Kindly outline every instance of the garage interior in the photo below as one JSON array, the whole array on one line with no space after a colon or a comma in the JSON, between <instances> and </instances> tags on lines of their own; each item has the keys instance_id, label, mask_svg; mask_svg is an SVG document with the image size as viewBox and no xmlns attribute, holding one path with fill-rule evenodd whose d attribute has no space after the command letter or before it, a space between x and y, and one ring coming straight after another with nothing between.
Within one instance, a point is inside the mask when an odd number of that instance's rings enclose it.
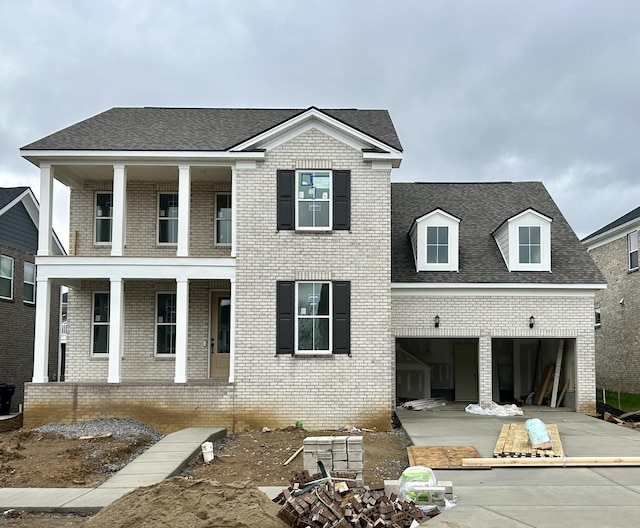
<instances>
[{"instance_id":1,"label":"garage interior","mask_svg":"<svg viewBox=\"0 0 640 528\"><path fill-rule=\"evenodd\" d=\"M479 338L396 338L396 399L399 404L413 399L438 398L460 402L478 402L478 360ZM492 385L493 401L500 403L522 403L531 400L531 394L537 392L547 366L560 366L559 387L568 387L561 403L562 407L575 407L574 391L576 366L575 355L575 339L536 339L494 338L491 343L492 351ZM542 404L548 404L544 398Z\"/></svg>"}]
</instances>

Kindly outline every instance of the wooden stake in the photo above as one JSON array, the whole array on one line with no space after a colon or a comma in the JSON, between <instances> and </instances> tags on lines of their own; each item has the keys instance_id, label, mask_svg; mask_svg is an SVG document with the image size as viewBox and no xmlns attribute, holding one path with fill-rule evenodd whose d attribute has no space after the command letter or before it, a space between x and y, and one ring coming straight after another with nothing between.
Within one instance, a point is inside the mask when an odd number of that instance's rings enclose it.
<instances>
[{"instance_id":1,"label":"wooden stake","mask_svg":"<svg viewBox=\"0 0 640 528\"><path fill-rule=\"evenodd\" d=\"M287 466L290 462L296 458L298 454L302 451L304 446L301 446L296 452L283 463L284 466Z\"/></svg>"}]
</instances>

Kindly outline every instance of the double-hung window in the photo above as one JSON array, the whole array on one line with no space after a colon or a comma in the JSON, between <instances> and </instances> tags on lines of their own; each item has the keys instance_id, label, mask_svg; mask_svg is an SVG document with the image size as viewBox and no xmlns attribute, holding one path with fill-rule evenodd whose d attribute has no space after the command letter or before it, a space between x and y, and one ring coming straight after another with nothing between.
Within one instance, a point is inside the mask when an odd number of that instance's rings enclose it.
<instances>
[{"instance_id":1,"label":"double-hung window","mask_svg":"<svg viewBox=\"0 0 640 528\"><path fill-rule=\"evenodd\" d=\"M541 263L541 241L540 226L520 226L518 231L519 235L518 245L519 251L519 264L537 264Z\"/></svg>"},{"instance_id":2,"label":"double-hung window","mask_svg":"<svg viewBox=\"0 0 640 528\"><path fill-rule=\"evenodd\" d=\"M277 336L276 350L278 354L303 355L316 354L350 354L350 281L303 281L297 282L280 280L277 284L276 300L277 308Z\"/></svg>"},{"instance_id":3,"label":"double-hung window","mask_svg":"<svg viewBox=\"0 0 640 528\"><path fill-rule=\"evenodd\" d=\"M332 203L330 198L332 193L331 188L331 171L296 171L296 228L303 230L324 230L331 229L331 209Z\"/></svg>"},{"instance_id":4,"label":"double-hung window","mask_svg":"<svg viewBox=\"0 0 640 528\"><path fill-rule=\"evenodd\" d=\"M165 356L168 355L175 355L176 349L176 293L158 293L156 299L156 354Z\"/></svg>"},{"instance_id":5,"label":"double-hung window","mask_svg":"<svg viewBox=\"0 0 640 528\"><path fill-rule=\"evenodd\" d=\"M158 244L166 244L173 245L177 244L178 226L178 193L159 193L158 198Z\"/></svg>"},{"instance_id":6,"label":"double-hung window","mask_svg":"<svg viewBox=\"0 0 640 528\"><path fill-rule=\"evenodd\" d=\"M36 268L35 264L28 262L24 262L24 295L23 299L25 303L30 304L35 304L35 295L36 273Z\"/></svg>"},{"instance_id":7,"label":"double-hung window","mask_svg":"<svg viewBox=\"0 0 640 528\"><path fill-rule=\"evenodd\" d=\"M95 233L95 244L108 244L112 242L113 201L113 195L109 192L98 192L95 196L95 225L94 229Z\"/></svg>"},{"instance_id":8,"label":"double-hung window","mask_svg":"<svg viewBox=\"0 0 640 528\"><path fill-rule=\"evenodd\" d=\"M449 240L448 227L444 226L427 226L426 239L426 258L427 264L448 264L449 246Z\"/></svg>"},{"instance_id":9,"label":"double-hung window","mask_svg":"<svg viewBox=\"0 0 640 528\"><path fill-rule=\"evenodd\" d=\"M216 193L215 198L215 244L226 246L231 245L232 241L232 212L231 193Z\"/></svg>"},{"instance_id":10,"label":"double-hung window","mask_svg":"<svg viewBox=\"0 0 640 528\"><path fill-rule=\"evenodd\" d=\"M13 299L13 288L14 266L14 258L0 254L0 298L11 300Z\"/></svg>"},{"instance_id":11,"label":"double-hung window","mask_svg":"<svg viewBox=\"0 0 640 528\"><path fill-rule=\"evenodd\" d=\"M638 269L639 264L638 257L638 231L634 231L628 235L628 241L629 263L629 270L634 270Z\"/></svg>"},{"instance_id":12,"label":"double-hung window","mask_svg":"<svg viewBox=\"0 0 640 528\"><path fill-rule=\"evenodd\" d=\"M110 296L108 292L94 292L93 297L92 330L92 354L99 355L108 354L109 350L109 331L110 311L109 306Z\"/></svg>"}]
</instances>

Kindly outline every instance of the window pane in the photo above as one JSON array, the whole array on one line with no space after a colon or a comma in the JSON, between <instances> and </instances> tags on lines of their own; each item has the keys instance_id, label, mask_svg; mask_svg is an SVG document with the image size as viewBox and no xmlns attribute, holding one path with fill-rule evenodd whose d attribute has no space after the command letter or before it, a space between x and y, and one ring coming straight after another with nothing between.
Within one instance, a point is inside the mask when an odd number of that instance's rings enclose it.
<instances>
[{"instance_id":1,"label":"window pane","mask_svg":"<svg viewBox=\"0 0 640 528\"><path fill-rule=\"evenodd\" d=\"M438 246L438 263L444 264L448 263L448 250L447 246Z\"/></svg>"},{"instance_id":2,"label":"window pane","mask_svg":"<svg viewBox=\"0 0 640 528\"><path fill-rule=\"evenodd\" d=\"M35 300L35 286L32 284L25 283L24 286L24 301L26 302L33 303Z\"/></svg>"},{"instance_id":3,"label":"window pane","mask_svg":"<svg viewBox=\"0 0 640 528\"><path fill-rule=\"evenodd\" d=\"M112 208L112 193L98 193L96 196L96 217L113 217Z\"/></svg>"},{"instance_id":4,"label":"window pane","mask_svg":"<svg viewBox=\"0 0 640 528\"><path fill-rule=\"evenodd\" d=\"M631 270L632 269L638 268L638 251L633 251L635 252L630 253L630 262L629 266Z\"/></svg>"},{"instance_id":5,"label":"window pane","mask_svg":"<svg viewBox=\"0 0 640 528\"><path fill-rule=\"evenodd\" d=\"M428 246L427 247L427 263L437 263L438 253L438 249L436 245L430 245Z\"/></svg>"},{"instance_id":6,"label":"window pane","mask_svg":"<svg viewBox=\"0 0 640 528\"><path fill-rule=\"evenodd\" d=\"M159 243L177 243L178 219L161 219L159 223Z\"/></svg>"},{"instance_id":7,"label":"window pane","mask_svg":"<svg viewBox=\"0 0 640 528\"><path fill-rule=\"evenodd\" d=\"M529 228L527 227L519 227L519 244L524 245L530 244L529 243Z\"/></svg>"},{"instance_id":8,"label":"window pane","mask_svg":"<svg viewBox=\"0 0 640 528\"><path fill-rule=\"evenodd\" d=\"M0 295L1 297L10 298L12 297L11 287L12 281L6 278L0 278Z\"/></svg>"},{"instance_id":9,"label":"window pane","mask_svg":"<svg viewBox=\"0 0 640 528\"><path fill-rule=\"evenodd\" d=\"M299 201L299 227L329 227L329 201Z\"/></svg>"},{"instance_id":10,"label":"window pane","mask_svg":"<svg viewBox=\"0 0 640 528\"><path fill-rule=\"evenodd\" d=\"M437 227L427 227L427 244L431 245L433 244L437 244Z\"/></svg>"},{"instance_id":11,"label":"window pane","mask_svg":"<svg viewBox=\"0 0 640 528\"><path fill-rule=\"evenodd\" d=\"M329 350L329 318L320 318L318 319L313 319L314 343L314 350Z\"/></svg>"},{"instance_id":12,"label":"window pane","mask_svg":"<svg viewBox=\"0 0 640 528\"><path fill-rule=\"evenodd\" d=\"M448 242L448 227L438 227L438 243L441 244L447 244Z\"/></svg>"},{"instance_id":13,"label":"window pane","mask_svg":"<svg viewBox=\"0 0 640 528\"><path fill-rule=\"evenodd\" d=\"M232 225L230 220L219 220L217 223L217 228L216 230L217 238L216 242L219 244L231 244L231 229Z\"/></svg>"},{"instance_id":14,"label":"window pane","mask_svg":"<svg viewBox=\"0 0 640 528\"><path fill-rule=\"evenodd\" d=\"M97 218L96 221L95 234L96 232L96 242L111 242L112 224L112 220L105 218Z\"/></svg>"},{"instance_id":15,"label":"window pane","mask_svg":"<svg viewBox=\"0 0 640 528\"><path fill-rule=\"evenodd\" d=\"M531 244L534 244L539 245L540 243L540 228L538 227L530 227L529 230L529 240Z\"/></svg>"},{"instance_id":16,"label":"window pane","mask_svg":"<svg viewBox=\"0 0 640 528\"><path fill-rule=\"evenodd\" d=\"M157 323L176 323L176 298L175 294L158 294L157 301L158 304L157 309Z\"/></svg>"},{"instance_id":17,"label":"window pane","mask_svg":"<svg viewBox=\"0 0 640 528\"><path fill-rule=\"evenodd\" d=\"M178 193L161 193L159 200L159 216L163 218L178 218Z\"/></svg>"},{"instance_id":18,"label":"window pane","mask_svg":"<svg viewBox=\"0 0 640 528\"><path fill-rule=\"evenodd\" d=\"M298 319L298 350L313 350L313 323L314 319L310 318Z\"/></svg>"},{"instance_id":19,"label":"window pane","mask_svg":"<svg viewBox=\"0 0 640 528\"><path fill-rule=\"evenodd\" d=\"M529 246L522 246L522 244L519 248L519 262L522 263L529 263Z\"/></svg>"},{"instance_id":20,"label":"window pane","mask_svg":"<svg viewBox=\"0 0 640 528\"><path fill-rule=\"evenodd\" d=\"M13 259L6 257L0 257L0 276L10 278L12 278L13 274L12 272L13 266Z\"/></svg>"},{"instance_id":21,"label":"window pane","mask_svg":"<svg viewBox=\"0 0 640 528\"><path fill-rule=\"evenodd\" d=\"M216 197L217 204L216 205L216 218L224 218L231 219L231 196L226 194L217 194Z\"/></svg>"},{"instance_id":22,"label":"window pane","mask_svg":"<svg viewBox=\"0 0 640 528\"><path fill-rule=\"evenodd\" d=\"M530 251L530 263L540 263L541 261L541 253L539 244L534 246L531 246Z\"/></svg>"},{"instance_id":23,"label":"window pane","mask_svg":"<svg viewBox=\"0 0 640 528\"><path fill-rule=\"evenodd\" d=\"M96 293L94 296L94 322L100 322L105 323L109 322L109 293Z\"/></svg>"},{"instance_id":24,"label":"window pane","mask_svg":"<svg viewBox=\"0 0 640 528\"><path fill-rule=\"evenodd\" d=\"M35 266L34 264L25 262L24 265L24 280L25 282L34 283L35 281Z\"/></svg>"},{"instance_id":25,"label":"window pane","mask_svg":"<svg viewBox=\"0 0 640 528\"><path fill-rule=\"evenodd\" d=\"M176 341L175 330L175 326L171 325L159 325L157 328L157 354L175 354L175 345Z\"/></svg>"},{"instance_id":26,"label":"window pane","mask_svg":"<svg viewBox=\"0 0 640 528\"><path fill-rule=\"evenodd\" d=\"M628 235L629 245L629 250L630 252L638 250L638 232L636 231Z\"/></svg>"},{"instance_id":27,"label":"window pane","mask_svg":"<svg viewBox=\"0 0 640 528\"><path fill-rule=\"evenodd\" d=\"M298 283L298 315L329 315L329 283Z\"/></svg>"},{"instance_id":28,"label":"window pane","mask_svg":"<svg viewBox=\"0 0 640 528\"><path fill-rule=\"evenodd\" d=\"M109 325L94 325L93 330L93 353L108 353L108 343Z\"/></svg>"}]
</instances>

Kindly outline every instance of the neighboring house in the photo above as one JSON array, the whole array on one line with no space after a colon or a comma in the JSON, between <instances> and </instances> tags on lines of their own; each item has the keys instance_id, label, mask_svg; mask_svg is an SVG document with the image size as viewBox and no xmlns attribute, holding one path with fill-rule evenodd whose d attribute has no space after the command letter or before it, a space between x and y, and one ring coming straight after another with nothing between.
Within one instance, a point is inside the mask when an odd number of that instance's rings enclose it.
<instances>
[{"instance_id":1,"label":"neighboring house","mask_svg":"<svg viewBox=\"0 0 640 528\"><path fill-rule=\"evenodd\" d=\"M542 184L538 182L496 183L393 183L392 188L392 327L398 353L398 397L442 396L452 400L486 403L493 401L512 401L535 391L545 365L556 365L562 343L559 386L568 388L563 405L585 412L595 411L593 310L595 292L604 286L604 278L581 244Z\"/></svg>"},{"instance_id":2,"label":"neighboring house","mask_svg":"<svg viewBox=\"0 0 640 528\"><path fill-rule=\"evenodd\" d=\"M300 420L306 428L348 425L388 428L393 407L395 354L390 327L390 172L402 162L402 148L387 110L320 110L313 107L296 110L147 108L114 108L21 148L21 154L41 169L41 229L49 228L54 178L70 188L70 256L54 256L46 239L38 246L38 326L49 317L41 307L51 298L50 284L61 283L69 287L64 383L49 383L46 341L36 341L33 382L26 385L25 425L106 416L132 416L166 431L203 423L224 425L232 428L293 425Z\"/></svg>"},{"instance_id":3,"label":"neighboring house","mask_svg":"<svg viewBox=\"0 0 640 528\"><path fill-rule=\"evenodd\" d=\"M0 383L9 383L15 385L15 392L12 398L11 411L16 412L24 400L24 383L31 380L33 369L33 357L35 326L36 298L36 268L34 260L38 244L39 206L31 190L27 187L16 187L12 188L0 188ZM59 323L59 298L52 295L46 326L55 334L48 344L49 359L44 367L54 380L57 372L58 348L57 330ZM64 250L56 237L49 235L53 255L64 255ZM53 286L53 290L59 291L59 286Z\"/></svg>"},{"instance_id":4,"label":"neighboring house","mask_svg":"<svg viewBox=\"0 0 640 528\"><path fill-rule=\"evenodd\" d=\"M608 283L608 288L596 294L595 307L596 378L598 387L632 393L640 393L640 315L640 279L638 255L638 235L640 228L640 206L584 238L582 242L604 275Z\"/></svg>"}]
</instances>

